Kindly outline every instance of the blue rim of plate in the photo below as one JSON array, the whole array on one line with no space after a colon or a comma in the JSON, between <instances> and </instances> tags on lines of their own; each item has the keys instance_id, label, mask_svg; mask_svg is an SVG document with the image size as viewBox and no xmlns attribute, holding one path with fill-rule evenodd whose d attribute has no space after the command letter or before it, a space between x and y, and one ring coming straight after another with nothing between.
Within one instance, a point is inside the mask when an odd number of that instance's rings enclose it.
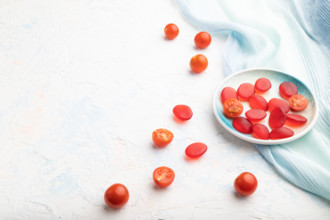
<instances>
[{"instance_id":1,"label":"blue rim of plate","mask_svg":"<svg viewBox=\"0 0 330 220\"><path fill-rule=\"evenodd\" d=\"M234 73L223 79L221 83L217 87L214 93L213 98L213 112L216 118L221 125L229 132L235 136L241 139L251 143L265 145L272 145L288 143L292 141L296 140L303 136L310 131L315 124L318 118L319 114L319 110L318 103L315 96L305 83L299 79L289 74L283 72L279 70L266 68L253 68L249 69L245 69ZM228 126L221 118L219 115L221 113L222 115L222 109L217 109L217 103L221 103L220 100L220 91L230 79L236 76L251 71L261 71L259 72L265 71L265 72L269 71L279 73L293 79L301 84L310 94L313 100L315 108L315 112L313 116L312 121L303 130L291 137L283 139L271 140L272 139L267 140L263 140L255 138L250 134L244 134L237 131ZM266 77L268 76L263 76Z\"/></svg>"}]
</instances>

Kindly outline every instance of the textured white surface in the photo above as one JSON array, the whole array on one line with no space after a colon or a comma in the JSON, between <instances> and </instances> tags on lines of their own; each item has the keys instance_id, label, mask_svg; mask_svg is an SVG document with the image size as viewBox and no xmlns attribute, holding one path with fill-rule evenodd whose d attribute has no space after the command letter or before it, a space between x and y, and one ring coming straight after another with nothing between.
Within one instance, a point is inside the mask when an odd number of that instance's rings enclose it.
<instances>
[{"instance_id":1,"label":"textured white surface","mask_svg":"<svg viewBox=\"0 0 330 220\"><path fill-rule=\"evenodd\" d=\"M193 45L193 38L198 31L184 21L171 1L133 0L90 1L68 0L49 1L37 0L26 1L10 0L0 0L0 218L7 219L216 219L330 219L330 204L289 184L274 172L250 144L241 141L225 132L218 124L212 113L212 94L222 78L221 50L223 39L214 37L211 45L207 50L197 51ZM116 182L124 183L130 191L130 200L124 208L115 211L104 207L103 194L106 188ZM255 174L259 181L259 187L253 196L246 198L238 198L233 191L233 182L236 176L243 171L249 171ZM176 171L176 178L172 186L164 190L155 189L151 176L154 169L161 165L168 165ZM170 128L176 137L166 149L155 149L151 142L151 132L159 127ZM209 149L201 159L196 161L187 161L184 156L185 147L196 140L206 143ZM189 59L197 53L204 53L209 58L209 68L202 74L196 75L189 73ZM172 119L173 106L180 103L190 105L194 112L193 119L181 125ZM179 37L173 41L166 41L163 36L163 27L172 21L180 27Z\"/></svg>"}]
</instances>

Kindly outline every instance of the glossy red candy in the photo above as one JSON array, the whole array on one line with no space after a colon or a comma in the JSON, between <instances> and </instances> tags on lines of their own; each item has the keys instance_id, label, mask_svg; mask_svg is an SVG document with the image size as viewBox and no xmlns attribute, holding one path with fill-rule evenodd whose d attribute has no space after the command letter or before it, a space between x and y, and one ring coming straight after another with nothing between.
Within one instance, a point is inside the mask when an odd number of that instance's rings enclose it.
<instances>
[{"instance_id":1,"label":"glossy red candy","mask_svg":"<svg viewBox=\"0 0 330 220\"><path fill-rule=\"evenodd\" d=\"M271 84L270 80L269 80L266 78L262 78L258 79L255 83L254 87L255 87L256 92L261 93L263 93L267 91L271 88Z\"/></svg>"},{"instance_id":2,"label":"glossy red candy","mask_svg":"<svg viewBox=\"0 0 330 220\"><path fill-rule=\"evenodd\" d=\"M203 155L207 150L207 145L206 145L203 143L198 142L196 143L191 144L186 148L185 153L186 155L191 158L197 158Z\"/></svg>"},{"instance_id":3,"label":"glossy red candy","mask_svg":"<svg viewBox=\"0 0 330 220\"><path fill-rule=\"evenodd\" d=\"M289 112L290 108L289 104L284 100L283 100L276 98L271 98L273 99L269 100L268 105L268 109L271 113L275 108L279 107L283 109L285 113Z\"/></svg>"},{"instance_id":4,"label":"glossy red candy","mask_svg":"<svg viewBox=\"0 0 330 220\"><path fill-rule=\"evenodd\" d=\"M268 104L265 98L259 95L252 95L249 100L250 107L253 109L263 109L261 110L267 111L268 107Z\"/></svg>"},{"instance_id":5,"label":"glossy red candy","mask_svg":"<svg viewBox=\"0 0 330 220\"><path fill-rule=\"evenodd\" d=\"M286 127L280 127L275 129L270 132L270 139L281 139L290 137L294 135L294 132L290 129Z\"/></svg>"},{"instance_id":6,"label":"glossy red candy","mask_svg":"<svg viewBox=\"0 0 330 220\"><path fill-rule=\"evenodd\" d=\"M258 109L252 109L248 110L245 114L248 120L253 123L256 122L257 122L265 118L267 114L266 113L264 110Z\"/></svg>"},{"instance_id":7,"label":"glossy red candy","mask_svg":"<svg viewBox=\"0 0 330 220\"><path fill-rule=\"evenodd\" d=\"M276 108L270 113L269 120L269 126L273 129L279 128L283 126L285 123L286 119L286 115L282 108Z\"/></svg>"},{"instance_id":8,"label":"glossy red candy","mask_svg":"<svg viewBox=\"0 0 330 220\"><path fill-rule=\"evenodd\" d=\"M233 127L237 130L242 133L249 134L247 133L252 133L252 126L251 122L247 119L243 117L237 117L233 120L232 124L233 122Z\"/></svg>"},{"instance_id":9,"label":"glossy red candy","mask_svg":"<svg viewBox=\"0 0 330 220\"><path fill-rule=\"evenodd\" d=\"M280 84L279 89L281 97L284 97L282 98L287 99L293 95L296 95L298 93L298 89L296 85L294 83L290 82L284 82Z\"/></svg>"},{"instance_id":10,"label":"glossy red candy","mask_svg":"<svg viewBox=\"0 0 330 220\"><path fill-rule=\"evenodd\" d=\"M265 125L261 124L254 124L252 127L252 133L253 137L257 138L258 139L268 140L269 138L269 131L267 127Z\"/></svg>"},{"instance_id":11,"label":"glossy red candy","mask_svg":"<svg viewBox=\"0 0 330 220\"><path fill-rule=\"evenodd\" d=\"M251 83L244 83L240 85L237 91L238 98L243 101L248 101L251 96L254 95L255 92L254 87Z\"/></svg>"},{"instance_id":12,"label":"glossy red candy","mask_svg":"<svg viewBox=\"0 0 330 220\"><path fill-rule=\"evenodd\" d=\"M222 90L220 98L222 103L225 103L223 102L230 98L236 98L237 100L237 93L235 89L231 87L226 87Z\"/></svg>"},{"instance_id":13,"label":"glossy red candy","mask_svg":"<svg viewBox=\"0 0 330 220\"><path fill-rule=\"evenodd\" d=\"M303 116L296 114L286 114L286 120L285 124L292 127L298 127L304 125L309 120Z\"/></svg>"},{"instance_id":14,"label":"glossy red candy","mask_svg":"<svg viewBox=\"0 0 330 220\"><path fill-rule=\"evenodd\" d=\"M176 105L173 109L173 113L178 119L183 120L187 120L191 119L191 118L193 115L193 113L190 107L186 105Z\"/></svg>"}]
</instances>

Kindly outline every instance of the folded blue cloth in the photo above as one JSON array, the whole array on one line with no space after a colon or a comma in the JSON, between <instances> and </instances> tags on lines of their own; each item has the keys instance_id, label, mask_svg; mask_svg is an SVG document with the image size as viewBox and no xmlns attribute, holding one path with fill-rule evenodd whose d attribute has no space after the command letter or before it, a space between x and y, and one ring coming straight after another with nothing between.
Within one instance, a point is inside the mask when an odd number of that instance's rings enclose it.
<instances>
[{"instance_id":1,"label":"folded blue cloth","mask_svg":"<svg viewBox=\"0 0 330 220\"><path fill-rule=\"evenodd\" d=\"M224 71L226 75L247 68L261 67L277 69L293 74L306 83L316 96L320 106L320 116L317 123L311 131L303 137L293 142L285 144L273 146L256 145L257 149L266 160L284 177L290 182L303 189L326 199L330 201L330 106L329 102L330 80L330 1L324 0L243 0L218 1L214 0L175 0L176 4L180 9L185 18L199 29L210 32L214 36L223 36L227 38L224 50Z\"/></svg>"}]
</instances>

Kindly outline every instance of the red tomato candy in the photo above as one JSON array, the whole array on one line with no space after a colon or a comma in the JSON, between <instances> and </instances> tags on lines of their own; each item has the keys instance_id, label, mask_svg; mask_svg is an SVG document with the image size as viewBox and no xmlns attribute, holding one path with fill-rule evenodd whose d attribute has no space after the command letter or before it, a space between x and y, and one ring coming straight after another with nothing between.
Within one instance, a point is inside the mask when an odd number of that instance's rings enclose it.
<instances>
[{"instance_id":1,"label":"red tomato candy","mask_svg":"<svg viewBox=\"0 0 330 220\"><path fill-rule=\"evenodd\" d=\"M256 92L261 93L263 93L267 91L271 88L271 84L270 80L269 80L266 78L259 78L255 83L254 87L256 91Z\"/></svg>"},{"instance_id":2,"label":"red tomato candy","mask_svg":"<svg viewBox=\"0 0 330 220\"><path fill-rule=\"evenodd\" d=\"M306 124L308 120L303 116L296 114L286 114L286 120L285 124L292 127L298 127L303 125Z\"/></svg>"},{"instance_id":3,"label":"red tomato candy","mask_svg":"<svg viewBox=\"0 0 330 220\"><path fill-rule=\"evenodd\" d=\"M296 85L294 83L290 82L284 82L280 84L279 88L280 94L282 98L287 99L294 95L296 95L298 93L298 89Z\"/></svg>"},{"instance_id":4,"label":"red tomato candy","mask_svg":"<svg viewBox=\"0 0 330 220\"><path fill-rule=\"evenodd\" d=\"M206 145L203 143L198 142L196 143L191 144L186 148L185 153L186 155L191 158L197 158L203 155L207 150L207 145Z\"/></svg>"},{"instance_id":5,"label":"red tomato candy","mask_svg":"<svg viewBox=\"0 0 330 220\"><path fill-rule=\"evenodd\" d=\"M205 32L201 32L197 34L194 39L195 44L197 48L203 49L209 46L211 42L211 37L209 33Z\"/></svg>"},{"instance_id":6,"label":"red tomato candy","mask_svg":"<svg viewBox=\"0 0 330 220\"><path fill-rule=\"evenodd\" d=\"M275 108L279 107L283 109L285 113L289 112L290 108L289 104L285 101L277 98L271 98L273 99L269 100L268 105L268 109L271 113Z\"/></svg>"},{"instance_id":7,"label":"red tomato candy","mask_svg":"<svg viewBox=\"0 0 330 220\"><path fill-rule=\"evenodd\" d=\"M127 189L124 185L117 183L118 184L114 184L107 189L104 195L104 198L105 202L109 207L114 208L120 208L126 204L129 198L129 193Z\"/></svg>"},{"instance_id":8,"label":"red tomato candy","mask_svg":"<svg viewBox=\"0 0 330 220\"><path fill-rule=\"evenodd\" d=\"M223 105L223 110L226 116L233 118L237 117L242 114L243 110L243 104L242 106L241 102L234 98L230 98L226 100Z\"/></svg>"},{"instance_id":9,"label":"red tomato candy","mask_svg":"<svg viewBox=\"0 0 330 220\"><path fill-rule=\"evenodd\" d=\"M248 101L251 96L254 95L255 92L254 87L252 84L248 83L244 83L240 85L237 91L238 97L239 99L244 101Z\"/></svg>"},{"instance_id":10,"label":"red tomato candy","mask_svg":"<svg viewBox=\"0 0 330 220\"><path fill-rule=\"evenodd\" d=\"M232 98L238 99L237 98L237 93L235 89L231 87L224 87L226 88L222 88L224 89L222 90L220 98L222 103L224 103L227 99ZM267 105L267 102L266 103Z\"/></svg>"},{"instance_id":11,"label":"red tomato candy","mask_svg":"<svg viewBox=\"0 0 330 220\"><path fill-rule=\"evenodd\" d=\"M191 69L194 73L200 73L206 70L207 66L208 66L208 62L207 58L203 55L202 54L198 54L198 55L193 56L190 61L190 65Z\"/></svg>"},{"instance_id":12,"label":"red tomato candy","mask_svg":"<svg viewBox=\"0 0 330 220\"><path fill-rule=\"evenodd\" d=\"M164 28L164 32L166 37L171 40L175 39L178 35L179 34L179 30L178 26L172 23L169 24L165 26L167 27Z\"/></svg>"},{"instance_id":13,"label":"red tomato candy","mask_svg":"<svg viewBox=\"0 0 330 220\"><path fill-rule=\"evenodd\" d=\"M261 124L254 124L252 127L252 131L253 131L252 133L253 137L257 138L258 139L268 140L269 138L269 131L267 127L265 125Z\"/></svg>"},{"instance_id":14,"label":"red tomato candy","mask_svg":"<svg viewBox=\"0 0 330 220\"><path fill-rule=\"evenodd\" d=\"M258 184L258 182L255 176L251 173L247 172L243 172L236 178L234 183L234 187L237 193L242 196L248 196L252 194L256 191Z\"/></svg>"},{"instance_id":15,"label":"red tomato candy","mask_svg":"<svg viewBox=\"0 0 330 220\"><path fill-rule=\"evenodd\" d=\"M163 128L155 130L152 134L152 138L155 145L159 147L164 147L168 145L173 139L174 136L172 132L166 129L161 129Z\"/></svg>"},{"instance_id":16,"label":"red tomato candy","mask_svg":"<svg viewBox=\"0 0 330 220\"><path fill-rule=\"evenodd\" d=\"M245 113L245 114L248 120L253 123L256 122L257 122L265 118L267 115L265 111L260 109L251 109L249 110Z\"/></svg>"},{"instance_id":17,"label":"red tomato candy","mask_svg":"<svg viewBox=\"0 0 330 220\"><path fill-rule=\"evenodd\" d=\"M247 119L243 117L236 117L233 121L232 123L234 128L240 132L243 133L247 134L252 133L252 126L251 122Z\"/></svg>"},{"instance_id":18,"label":"red tomato candy","mask_svg":"<svg viewBox=\"0 0 330 220\"><path fill-rule=\"evenodd\" d=\"M259 95L252 95L249 100L249 104L252 109L261 109L265 111L267 111L268 107L268 106L267 102L265 98Z\"/></svg>"},{"instance_id":19,"label":"red tomato candy","mask_svg":"<svg viewBox=\"0 0 330 220\"><path fill-rule=\"evenodd\" d=\"M290 129L286 127L280 127L275 129L270 132L270 139L276 140L277 139L282 139L290 137L294 135L294 132Z\"/></svg>"},{"instance_id":20,"label":"red tomato candy","mask_svg":"<svg viewBox=\"0 0 330 220\"><path fill-rule=\"evenodd\" d=\"M159 167L154 170L153 175L153 179L156 185L162 188L169 186L173 181L175 177L175 173L174 172L171 168L163 166L164 167Z\"/></svg>"},{"instance_id":21,"label":"red tomato candy","mask_svg":"<svg viewBox=\"0 0 330 220\"><path fill-rule=\"evenodd\" d=\"M282 108L276 108L270 113L269 120L269 126L273 129L279 128L283 126L285 123L286 119L286 115Z\"/></svg>"},{"instance_id":22,"label":"red tomato candy","mask_svg":"<svg viewBox=\"0 0 330 220\"><path fill-rule=\"evenodd\" d=\"M298 95L294 95L289 98L288 101L291 109L295 111L301 111L305 109L308 105L308 101L303 95L297 94Z\"/></svg>"},{"instance_id":23,"label":"red tomato candy","mask_svg":"<svg viewBox=\"0 0 330 220\"><path fill-rule=\"evenodd\" d=\"M186 105L176 105L173 109L173 113L178 119L183 120L188 120L192 118L193 114L193 113L190 107Z\"/></svg>"}]
</instances>

